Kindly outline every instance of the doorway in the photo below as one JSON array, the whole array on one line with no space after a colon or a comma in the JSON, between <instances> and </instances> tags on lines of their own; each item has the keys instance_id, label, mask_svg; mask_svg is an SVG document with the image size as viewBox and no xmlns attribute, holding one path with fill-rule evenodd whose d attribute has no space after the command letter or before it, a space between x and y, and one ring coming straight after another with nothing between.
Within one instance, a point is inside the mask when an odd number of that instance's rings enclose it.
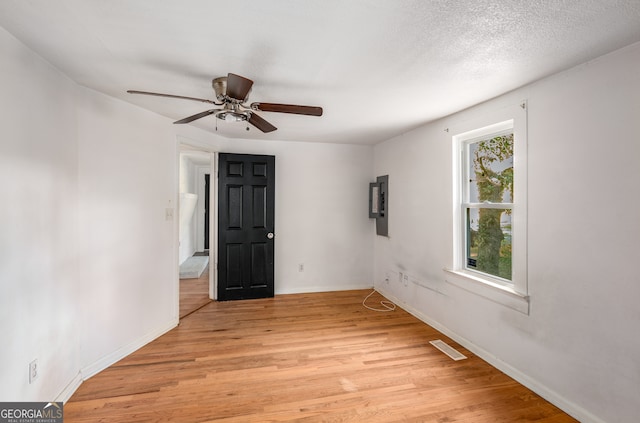
<instances>
[{"instance_id":1,"label":"doorway","mask_svg":"<svg viewBox=\"0 0 640 423\"><path fill-rule=\"evenodd\" d=\"M212 153L195 149L181 144L179 155L179 232L178 260L180 269L178 282L179 302L179 309L178 313L180 320L209 303L212 299L214 273L213 258L212 252L206 244L205 234L208 234L210 217L208 201L212 187L207 180L213 172L214 157ZM188 202L192 203L191 209L184 205Z\"/></svg>"}]
</instances>

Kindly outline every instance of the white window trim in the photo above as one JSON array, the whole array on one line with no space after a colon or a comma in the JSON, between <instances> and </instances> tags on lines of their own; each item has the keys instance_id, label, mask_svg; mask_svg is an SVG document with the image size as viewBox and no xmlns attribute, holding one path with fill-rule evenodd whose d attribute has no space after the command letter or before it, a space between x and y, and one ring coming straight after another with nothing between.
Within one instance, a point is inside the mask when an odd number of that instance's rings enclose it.
<instances>
[{"instance_id":1,"label":"white window trim","mask_svg":"<svg viewBox=\"0 0 640 423\"><path fill-rule=\"evenodd\" d=\"M527 105L524 101L519 104L502 109L454 129L452 138L453 176L453 259L452 268L444 269L447 274L445 280L458 287L528 315L529 307L527 272ZM467 269L464 263L465 250L466 246L463 237L465 222L462 204L463 196L461 178L463 171L463 146L465 142L502 131L513 128L514 136L514 196L512 206L512 244L513 248L512 265L512 281L508 281L479 272Z\"/></svg>"}]
</instances>

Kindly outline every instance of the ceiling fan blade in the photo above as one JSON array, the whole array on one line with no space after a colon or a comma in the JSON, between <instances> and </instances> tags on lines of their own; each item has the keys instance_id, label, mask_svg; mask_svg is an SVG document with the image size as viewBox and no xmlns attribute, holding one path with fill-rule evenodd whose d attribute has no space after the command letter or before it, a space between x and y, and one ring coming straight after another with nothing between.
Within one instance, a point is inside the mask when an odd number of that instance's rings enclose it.
<instances>
[{"instance_id":1,"label":"ceiling fan blade","mask_svg":"<svg viewBox=\"0 0 640 423\"><path fill-rule=\"evenodd\" d=\"M228 73L226 93L228 97L244 102L246 99L250 91L254 81L232 73Z\"/></svg>"},{"instance_id":2,"label":"ceiling fan blade","mask_svg":"<svg viewBox=\"0 0 640 423\"><path fill-rule=\"evenodd\" d=\"M174 124L183 124L188 123L215 113L219 109L212 109L185 118L174 122Z\"/></svg>"},{"instance_id":3,"label":"ceiling fan blade","mask_svg":"<svg viewBox=\"0 0 640 423\"><path fill-rule=\"evenodd\" d=\"M251 109L269 112L275 112L296 114L316 116L322 116L324 110L320 107L310 106L293 105L272 103L265 103L257 102L251 104Z\"/></svg>"},{"instance_id":4,"label":"ceiling fan blade","mask_svg":"<svg viewBox=\"0 0 640 423\"><path fill-rule=\"evenodd\" d=\"M150 92L133 90L126 91L131 94L139 94L156 96L174 98L190 100L196 101L213 104L220 104L211 100L192 97L183 96L168 94Z\"/></svg>"},{"instance_id":5,"label":"ceiling fan blade","mask_svg":"<svg viewBox=\"0 0 640 423\"><path fill-rule=\"evenodd\" d=\"M248 122L260 130L265 133L271 132L276 130L277 128L256 114L255 113L251 113L251 115Z\"/></svg>"}]
</instances>

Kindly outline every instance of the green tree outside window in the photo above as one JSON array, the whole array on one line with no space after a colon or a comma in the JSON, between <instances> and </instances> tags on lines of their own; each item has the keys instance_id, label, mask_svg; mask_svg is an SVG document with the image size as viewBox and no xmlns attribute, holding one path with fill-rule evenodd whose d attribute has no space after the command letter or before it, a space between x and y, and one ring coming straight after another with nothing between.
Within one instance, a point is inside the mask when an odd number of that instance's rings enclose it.
<instances>
[{"instance_id":1,"label":"green tree outside window","mask_svg":"<svg viewBox=\"0 0 640 423\"><path fill-rule=\"evenodd\" d=\"M505 279L511 280L511 204L513 196L513 147L514 143L513 132L470 144L468 152L469 172L469 202L475 205L467 208L467 267ZM504 208L497 208L495 204L504 204Z\"/></svg>"}]
</instances>

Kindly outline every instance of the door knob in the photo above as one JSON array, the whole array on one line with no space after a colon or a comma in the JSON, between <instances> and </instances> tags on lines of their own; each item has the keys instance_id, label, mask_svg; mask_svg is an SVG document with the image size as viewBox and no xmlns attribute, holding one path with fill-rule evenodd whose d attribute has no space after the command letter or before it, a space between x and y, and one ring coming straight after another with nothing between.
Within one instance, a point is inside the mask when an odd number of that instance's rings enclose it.
<instances>
[{"instance_id":1,"label":"door knob","mask_svg":"<svg viewBox=\"0 0 640 423\"><path fill-rule=\"evenodd\" d=\"M269 239L273 239L274 238L274 234L273 232L269 232L267 235L268 240Z\"/></svg>"}]
</instances>

